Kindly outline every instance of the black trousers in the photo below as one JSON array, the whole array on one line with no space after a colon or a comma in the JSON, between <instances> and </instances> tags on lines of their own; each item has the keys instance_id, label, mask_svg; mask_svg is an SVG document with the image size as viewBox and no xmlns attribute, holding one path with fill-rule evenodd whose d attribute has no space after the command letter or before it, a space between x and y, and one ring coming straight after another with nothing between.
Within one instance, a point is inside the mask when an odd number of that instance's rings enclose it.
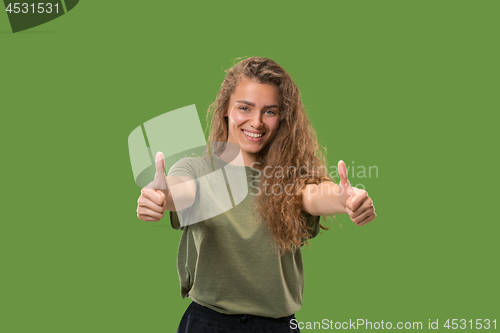
<instances>
[{"instance_id":1,"label":"black trousers","mask_svg":"<svg viewBox=\"0 0 500 333\"><path fill-rule=\"evenodd\" d=\"M243 315L225 315L193 302L192 302L187 309L182 318L178 328L177 333L252 333L258 332L273 333L300 333L299 328L291 329L290 321L296 317L293 315L276 319L258 316L242 314Z\"/></svg>"}]
</instances>

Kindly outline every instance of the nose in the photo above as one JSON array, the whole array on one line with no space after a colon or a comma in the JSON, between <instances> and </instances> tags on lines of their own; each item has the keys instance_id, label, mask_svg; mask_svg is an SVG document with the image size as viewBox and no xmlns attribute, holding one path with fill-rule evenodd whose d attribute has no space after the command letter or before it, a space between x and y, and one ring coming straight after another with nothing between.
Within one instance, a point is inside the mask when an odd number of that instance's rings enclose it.
<instances>
[{"instance_id":1,"label":"nose","mask_svg":"<svg viewBox=\"0 0 500 333\"><path fill-rule=\"evenodd\" d=\"M260 112L255 112L255 113L250 120L250 126L255 129L257 129L261 127L262 125L262 116Z\"/></svg>"}]
</instances>

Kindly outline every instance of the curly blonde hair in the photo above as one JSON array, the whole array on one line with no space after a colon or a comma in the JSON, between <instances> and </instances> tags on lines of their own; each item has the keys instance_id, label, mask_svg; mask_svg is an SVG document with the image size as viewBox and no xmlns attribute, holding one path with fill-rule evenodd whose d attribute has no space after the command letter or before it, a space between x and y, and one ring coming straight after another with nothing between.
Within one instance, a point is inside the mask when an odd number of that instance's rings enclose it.
<instances>
[{"instance_id":1,"label":"curly blonde hair","mask_svg":"<svg viewBox=\"0 0 500 333\"><path fill-rule=\"evenodd\" d=\"M307 184L318 184L326 180L332 181L327 172L325 158L326 149L319 147L315 131L308 118L302 102L299 90L288 73L277 63L271 59L259 57L250 57L241 61L226 71L226 75L215 101L208 107L207 122L210 126L208 142L226 142L228 138L228 124L225 115L228 109L230 97L241 79L245 77L264 84L272 84L278 88L279 96L279 124L277 129L266 145L258 154L257 161L261 168L266 168L272 170L283 170L286 165L286 171L281 173L281 177L265 177L261 172L260 185L266 189L287 189L287 191L273 192L269 195L266 191L259 191L255 201L255 209L267 223L272 236L276 242L277 246L282 256L287 250L293 252L307 242L310 237L310 228L306 224L306 213L303 209L302 200L302 191ZM320 224L321 228L326 229Z\"/></svg>"}]
</instances>

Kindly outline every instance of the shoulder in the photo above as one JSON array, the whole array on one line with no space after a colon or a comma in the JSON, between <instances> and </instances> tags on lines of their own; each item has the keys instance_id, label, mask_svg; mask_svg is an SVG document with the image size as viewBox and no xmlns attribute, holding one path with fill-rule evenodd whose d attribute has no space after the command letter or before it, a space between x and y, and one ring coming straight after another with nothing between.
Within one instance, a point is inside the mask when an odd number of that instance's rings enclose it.
<instances>
[{"instance_id":1,"label":"shoulder","mask_svg":"<svg viewBox=\"0 0 500 333\"><path fill-rule=\"evenodd\" d=\"M170 176L183 176L181 175L189 176L194 179L207 174L211 172L212 167L211 166L210 158L200 157L184 157L178 161L173 164L170 168L167 175Z\"/></svg>"}]
</instances>

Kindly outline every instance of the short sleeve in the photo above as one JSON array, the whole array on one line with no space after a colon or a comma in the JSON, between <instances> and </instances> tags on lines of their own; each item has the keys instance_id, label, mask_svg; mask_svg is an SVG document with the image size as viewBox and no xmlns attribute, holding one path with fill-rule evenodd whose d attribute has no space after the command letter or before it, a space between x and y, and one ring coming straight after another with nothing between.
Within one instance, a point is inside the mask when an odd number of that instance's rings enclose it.
<instances>
[{"instance_id":1,"label":"short sleeve","mask_svg":"<svg viewBox=\"0 0 500 333\"><path fill-rule=\"evenodd\" d=\"M179 218L177 214L177 212L173 211L169 211L169 213L170 223L173 229L177 230L181 230L181 228Z\"/></svg>"},{"instance_id":2,"label":"short sleeve","mask_svg":"<svg viewBox=\"0 0 500 333\"><path fill-rule=\"evenodd\" d=\"M321 216L314 216L308 213L305 213L306 221L306 225L312 229L309 230L310 238L310 239L314 238L319 234L320 228L320 220Z\"/></svg>"},{"instance_id":3,"label":"short sleeve","mask_svg":"<svg viewBox=\"0 0 500 333\"><path fill-rule=\"evenodd\" d=\"M196 177L196 172L193 165L192 161L188 158L183 158L177 162L172 166L168 172L167 176L172 176L176 177L181 176L188 176L193 179L197 178Z\"/></svg>"}]
</instances>

